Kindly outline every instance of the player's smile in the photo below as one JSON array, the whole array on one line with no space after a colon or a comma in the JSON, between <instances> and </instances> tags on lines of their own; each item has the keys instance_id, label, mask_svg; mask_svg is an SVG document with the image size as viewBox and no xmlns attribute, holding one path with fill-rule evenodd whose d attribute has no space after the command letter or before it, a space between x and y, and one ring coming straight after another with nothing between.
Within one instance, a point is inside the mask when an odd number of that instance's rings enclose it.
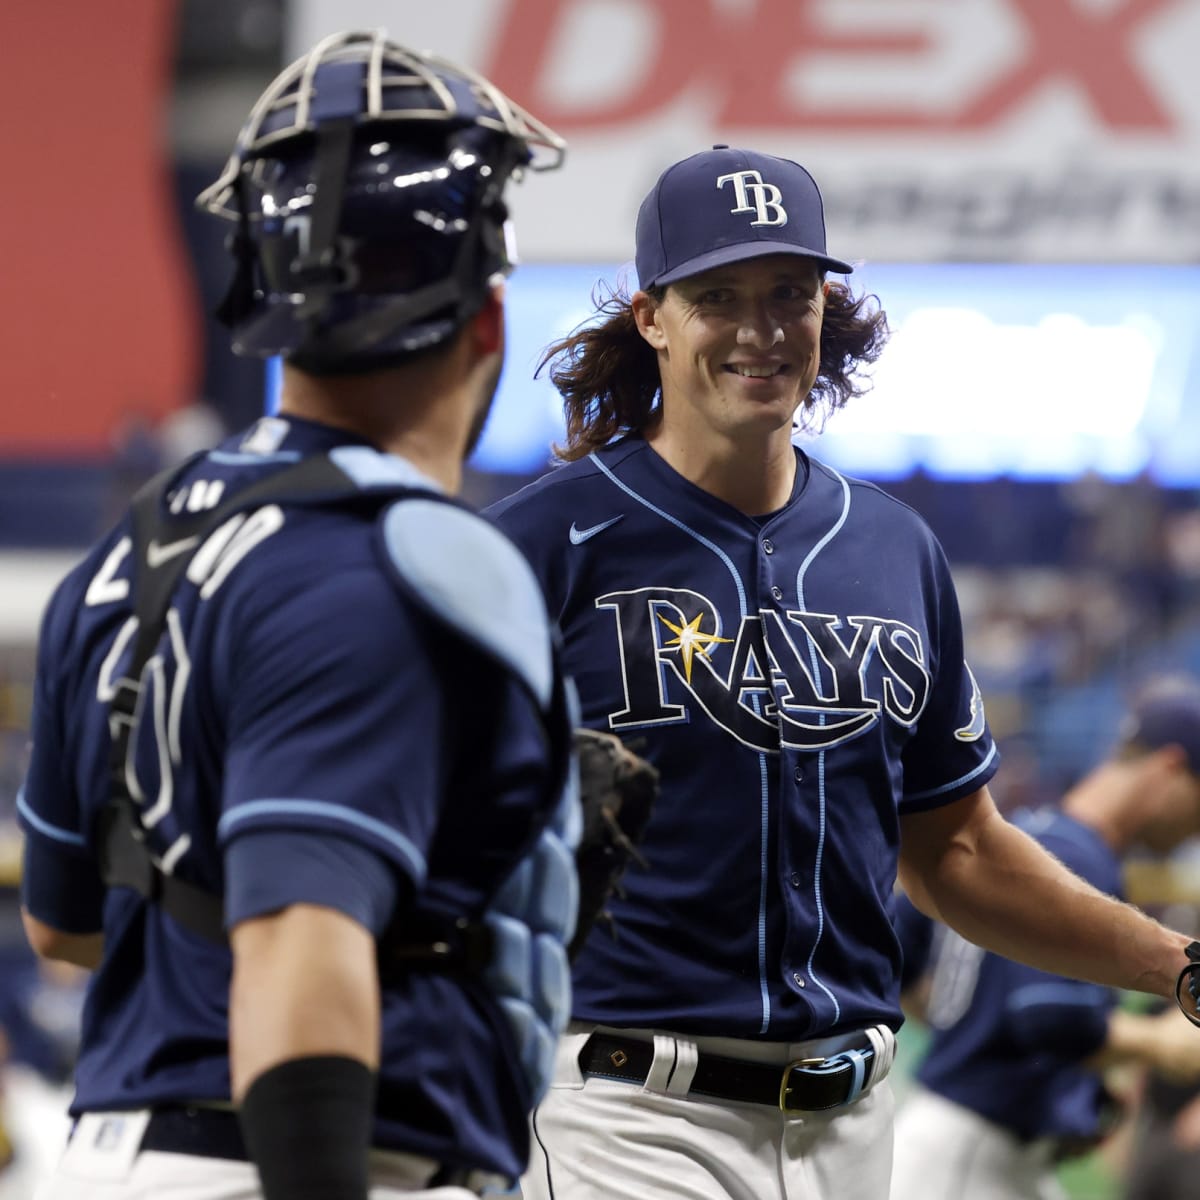
<instances>
[{"instance_id":1,"label":"player's smile","mask_svg":"<svg viewBox=\"0 0 1200 1200\"><path fill-rule=\"evenodd\" d=\"M724 369L746 378L770 378L787 371L787 365L782 363L766 363L760 364L738 363L726 364Z\"/></svg>"},{"instance_id":2,"label":"player's smile","mask_svg":"<svg viewBox=\"0 0 1200 1200\"><path fill-rule=\"evenodd\" d=\"M788 374L790 369L789 364L782 362L749 363L745 362L725 363L722 370L746 381L749 385L764 384Z\"/></svg>"}]
</instances>

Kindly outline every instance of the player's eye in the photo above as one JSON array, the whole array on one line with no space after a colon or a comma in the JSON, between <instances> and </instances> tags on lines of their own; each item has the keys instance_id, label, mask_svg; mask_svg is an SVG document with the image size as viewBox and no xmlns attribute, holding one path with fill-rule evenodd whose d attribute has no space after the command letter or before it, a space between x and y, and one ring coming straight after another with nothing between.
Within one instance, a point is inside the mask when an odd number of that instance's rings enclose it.
<instances>
[{"instance_id":1,"label":"player's eye","mask_svg":"<svg viewBox=\"0 0 1200 1200\"><path fill-rule=\"evenodd\" d=\"M733 291L729 288L710 288L700 293L695 300L698 305L710 306L728 303L733 297Z\"/></svg>"}]
</instances>

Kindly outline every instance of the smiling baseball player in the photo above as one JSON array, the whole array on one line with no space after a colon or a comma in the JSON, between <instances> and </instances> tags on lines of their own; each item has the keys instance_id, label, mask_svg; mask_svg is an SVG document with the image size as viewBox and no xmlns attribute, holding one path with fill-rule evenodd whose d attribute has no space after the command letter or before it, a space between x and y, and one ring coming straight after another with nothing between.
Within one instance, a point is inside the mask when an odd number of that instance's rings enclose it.
<instances>
[{"instance_id":1,"label":"smiling baseball player","mask_svg":"<svg viewBox=\"0 0 1200 1200\"><path fill-rule=\"evenodd\" d=\"M551 375L565 398L566 464L490 511L530 557L564 637L566 666L579 687L585 724L637 739L661 774L662 790L642 847L649 869L629 872L610 927L593 930L575 966L574 1021L561 1045L555 1081L533 1120L537 1143L523 1186L527 1200L657 1200L680 1196L742 1200L883 1200L890 1184L892 1102L886 1079L893 1057L901 957L888 912L899 865L919 902L968 934L1065 969L1168 995L1184 962L1183 939L1087 888L997 814L986 787L998 760L965 654L956 596L945 556L921 517L874 486L845 477L793 445L794 424L817 419L856 393L855 369L877 357L885 333L880 311L836 280L852 266L827 252L821 194L801 165L763 153L720 146L669 166L644 200L636 225L637 292L607 300L596 319L550 349Z\"/></svg>"}]
</instances>

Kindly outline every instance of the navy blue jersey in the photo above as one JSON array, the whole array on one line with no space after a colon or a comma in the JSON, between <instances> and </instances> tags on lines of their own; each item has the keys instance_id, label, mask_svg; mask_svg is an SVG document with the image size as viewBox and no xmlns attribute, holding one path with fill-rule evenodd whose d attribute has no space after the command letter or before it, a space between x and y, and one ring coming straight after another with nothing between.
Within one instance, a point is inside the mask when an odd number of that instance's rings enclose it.
<instances>
[{"instance_id":1,"label":"navy blue jersey","mask_svg":"<svg viewBox=\"0 0 1200 1200\"><path fill-rule=\"evenodd\" d=\"M585 725L636 737L639 750L661 771L663 786L643 847L651 869L626 872L622 897L613 901L616 937L601 927L592 933L575 967L575 1016L581 1020L719 1035L794 1040L902 1020L897 1001L900 953L887 912L897 868L900 814L951 802L981 788L996 769L996 753L964 655L960 617L947 563L930 530L914 512L871 485L847 479L798 451L796 486L786 507L762 518L749 517L685 480L636 435L549 474L487 511L529 555L565 641L565 665L579 689Z\"/></svg>"},{"instance_id":2,"label":"navy blue jersey","mask_svg":"<svg viewBox=\"0 0 1200 1200\"><path fill-rule=\"evenodd\" d=\"M266 505L230 520L203 542L176 591L157 652L147 668L128 775L150 846L164 870L225 898L227 925L304 900L344 910L379 934L390 917L417 903L474 918L525 860L557 806L545 721L530 690L479 645L430 613L478 603L461 583L418 604L419 579L401 586L387 564L443 512L503 542L482 519L448 502L404 461L380 454L343 431L290 418L268 419L194 463L171 496L172 507L201 509L287 463L320 453L426 490L385 510L367 505ZM129 889L104 887L97 867L97 820L109 796L109 701L132 637L128 518L61 583L48 608L41 632L30 769L18 806L27 841L24 901L35 918L63 931L104 933L105 955L87 993L73 1112L135 1108L167 1101L229 1099L227 1016L231 956L227 946L199 937ZM418 972L385 988L376 1144L514 1176L524 1167L532 1086L513 1065L537 1057L537 1031L526 1007L474 979ZM525 631L534 660L551 669L549 624L543 613L540 647L534 619ZM451 542L435 548L465 583L477 569ZM193 546L151 540L146 557L179 555ZM558 880L549 903L569 911L573 880ZM516 549L507 546L538 604L537 586Z\"/></svg>"},{"instance_id":3,"label":"navy blue jersey","mask_svg":"<svg viewBox=\"0 0 1200 1200\"><path fill-rule=\"evenodd\" d=\"M897 928L906 951L918 960L928 954L927 970L931 971L927 1017L932 1039L917 1076L924 1086L998 1124L1024 1140L1043 1137L1089 1138L1099 1132L1105 1096L1099 1076L1078 1064L1099 1049L1106 1039L1108 1018L1119 997L1111 988L1060 978L985 951L920 914L904 896L897 905ZM1076 873L1102 891L1122 898L1120 864L1114 852L1093 829L1055 810L1018 812L1012 819Z\"/></svg>"}]
</instances>

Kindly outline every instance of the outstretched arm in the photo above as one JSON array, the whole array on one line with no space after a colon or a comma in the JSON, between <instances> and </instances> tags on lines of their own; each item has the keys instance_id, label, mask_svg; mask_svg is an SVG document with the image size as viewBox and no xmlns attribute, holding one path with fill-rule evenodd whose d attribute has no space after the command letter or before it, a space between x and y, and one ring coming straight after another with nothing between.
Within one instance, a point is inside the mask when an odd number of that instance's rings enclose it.
<instances>
[{"instance_id":1,"label":"outstretched arm","mask_svg":"<svg viewBox=\"0 0 1200 1200\"><path fill-rule=\"evenodd\" d=\"M947 923L964 937L995 952L1052 973L1173 998L1177 976L1188 961L1183 949L1192 939L1168 929L1130 905L1111 898L1084 881L998 812L987 788L943 807L903 816L900 870L904 889L922 911Z\"/></svg>"}]
</instances>

